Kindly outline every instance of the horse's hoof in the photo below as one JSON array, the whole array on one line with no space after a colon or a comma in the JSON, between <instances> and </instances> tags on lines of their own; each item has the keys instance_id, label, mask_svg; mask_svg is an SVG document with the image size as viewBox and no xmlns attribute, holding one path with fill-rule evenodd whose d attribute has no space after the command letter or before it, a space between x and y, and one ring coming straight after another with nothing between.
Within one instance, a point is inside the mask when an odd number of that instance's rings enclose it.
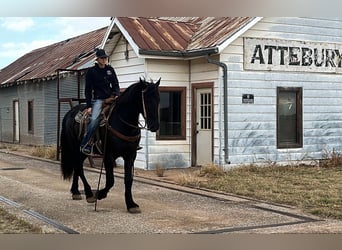
<instances>
[{"instance_id":1,"label":"horse's hoof","mask_svg":"<svg viewBox=\"0 0 342 250\"><path fill-rule=\"evenodd\" d=\"M96 199L100 200L105 199L107 196L107 192L100 190L99 192L94 195L98 198Z\"/></svg>"},{"instance_id":2,"label":"horse's hoof","mask_svg":"<svg viewBox=\"0 0 342 250\"><path fill-rule=\"evenodd\" d=\"M72 194L72 199L75 200L82 200L82 198L81 194Z\"/></svg>"},{"instance_id":3,"label":"horse's hoof","mask_svg":"<svg viewBox=\"0 0 342 250\"><path fill-rule=\"evenodd\" d=\"M96 201L96 196L90 196L92 197L87 197L86 199L88 203L95 203Z\"/></svg>"},{"instance_id":4,"label":"horse's hoof","mask_svg":"<svg viewBox=\"0 0 342 250\"><path fill-rule=\"evenodd\" d=\"M133 208L129 208L128 211L128 212L133 214L140 213L141 213L141 211L139 207L131 207Z\"/></svg>"}]
</instances>

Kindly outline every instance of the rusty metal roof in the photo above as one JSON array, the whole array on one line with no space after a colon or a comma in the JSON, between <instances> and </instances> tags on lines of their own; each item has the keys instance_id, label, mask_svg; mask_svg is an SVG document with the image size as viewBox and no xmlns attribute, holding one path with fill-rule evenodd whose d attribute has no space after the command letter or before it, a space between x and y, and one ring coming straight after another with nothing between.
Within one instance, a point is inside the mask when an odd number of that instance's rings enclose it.
<instances>
[{"instance_id":1,"label":"rusty metal roof","mask_svg":"<svg viewBox=\"0 0 342 250\"><path fill-rule=\"evenodd\" d=\"M201 24L200 28L194 35L188 47L188 50L195 49L199 49L218 46L234 34L239 30L245 25L254 19L250 17L228 17L216 18L210 17L212 18L205 18L198 20L194 20Z\"/></svg>"},{"instance_id":2,"label":"rusty metal roof","mask_svg":"<svg viewBox=\"0 0 342 250\"><path fill-rule=\"evenodd\" d=\"M196 25L190 23L182 22L176 22L165 20L153 19L149 18L125 17L119 17L118 19L120 22L128 32L134 41L141 49L150 50L185 50L187 47L191 38L197 29Z\"/></svg>"},{"instance_id":3,"label":"rusty metal roof","mask_svg":"<svg viewBox=\"0 0 342 250\"><path fill-rule=\"evenodd\" d=\"M254 19L253 17L154 17L150 18L136 17L120 17L117 18L120 23L126 30L140 49L147 51L186 51L206 49L210 48L217 47L243 27Z\"/></svg>"},{"instance_id":4,"label":"rusty metal roof","mask_svg":"<svg viewBox=\"0 0 342 250\"><path fill-rule=\"evenodd\" d=\"M18 59L0 71L0 86L5 86L12 85L16 83L22 83L26 81L32 81L36 79L47 79L55 77L58 69L67 69L76 70L82 68L82 66L95 59L94 49L100 45L107 29L106 27L100 29L75 37L41 48L31 51Z\"/></svg>"},{"instance_id":5,"label":"rusty metal roof","mask_svg":"<svg viewBox=\"0 0 342 250\"><path fill-rule=\"evenodd\" d=\"M168 52L172 56L179 52L177 56L184 56L188 53L194 51L204 51L211 48L210 52L218 52L217 47L254 19L253 17L151 17L147 18L141 17L118 17L117 19L133 40L138 47L141 54L147 54L151 52L163 53ZM94 49L100 45L106 33L107 27L100 29L41 48L31 51L20 58L0 71L0 87L11 85L17 83L21 83L38 79L47 79L55 77L57 69L81 69L87 67L94 58Z\"/></svg>"}]
</instances>

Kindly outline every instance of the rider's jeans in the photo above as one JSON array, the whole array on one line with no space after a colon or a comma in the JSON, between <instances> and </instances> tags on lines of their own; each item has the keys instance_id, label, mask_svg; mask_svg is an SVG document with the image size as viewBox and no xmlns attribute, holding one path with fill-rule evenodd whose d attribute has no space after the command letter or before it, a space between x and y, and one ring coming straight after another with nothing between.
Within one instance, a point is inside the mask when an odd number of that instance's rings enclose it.
<instances>
[{"instance_id":1,"label":"rider's jeans","mask_svg":"<svg viewBox=\"0 0 342 250\"><path fill-rule=\"evenodd\" d=\"M92 111L90 119L90 123L88 125L88 129L86 134L82 141L81 146L82 149L89 141L92 137L95 131L98 126L100 118L101 111L102 109L102 105L104 101L105 100L100 99L96 99L92 101Z\"/></svg>"}]
</instances>

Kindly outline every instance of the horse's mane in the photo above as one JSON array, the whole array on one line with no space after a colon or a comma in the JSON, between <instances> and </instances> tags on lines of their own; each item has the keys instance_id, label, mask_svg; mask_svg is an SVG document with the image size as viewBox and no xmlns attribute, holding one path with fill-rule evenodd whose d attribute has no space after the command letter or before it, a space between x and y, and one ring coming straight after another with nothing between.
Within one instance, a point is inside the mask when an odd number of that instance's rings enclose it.
<instances>
[{"instance_id":1,"label":"horse's mane","mask_svg":"<svg viewBox=\"0 0 342 250\"><path fill-rule=\"evenodd\" d=\"M117 102L123 102L128 100L131 99L132 93L134 93L134 91L131 91L136 88L136 86L141 82L137 82L133 84L126 88L119 96L117 100Z\"/></svg>"},{"instance_id":2,"label":"horse's mane","mask_svg":"<svg viewBox=\"0 0 342 250\"><path fill-rule=\"evenodd\" d=\"M120 103L132 101L132 97L136 92L136 88L140 86L140 85L147 86L153 83L146 82L145 80L140 79L138 82L132 84L123 91L119 96L117 100L117 103ZM142 88L141 89L142 91Z\"/></svg>"}]
</instances>

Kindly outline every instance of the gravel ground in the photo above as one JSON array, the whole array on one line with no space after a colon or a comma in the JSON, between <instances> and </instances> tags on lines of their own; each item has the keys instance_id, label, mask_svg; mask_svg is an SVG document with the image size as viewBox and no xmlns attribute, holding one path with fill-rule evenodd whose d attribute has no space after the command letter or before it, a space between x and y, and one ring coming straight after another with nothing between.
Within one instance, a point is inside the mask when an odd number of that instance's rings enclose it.
<instances>
[{"instance_id":1,"label":"gravel ground","mask_svg":"<svg viewBox=\"0 0 342 250\"><path fill-rule=\"evenodd\" d=\"M78 233L87 234L131 233L137 234L192 233L291 233L342 233L342 221L330 220L325 220L303 213L296 208L267 203L237 196L178 186L171 182L170 172L166 172L166 176L162 178L153 177L154 173L149 172L150 178L137 171L133 188L133 196L142 209L142 214L128 214L125 207L122 174L120 169L116 169L116 183L106 199L97 202L97 211L94 210L94 204L88 204L85 200L73 201L69 192L71 182L62 180L58 162L23 157L10 153L0 152L0 197L13 201L17 206L0 201L0 205L12 213L25 220L41 227L44 233L65 233L63 227ZM96 188L99 175L99 170L89 168L86 175L93 188ZM49 223L43 221L32 216L32 211L49 219ZM51 224L51 220L63 226L62 229ZM168 182L162 181L167 178Z\"/></svg>"}]
</instances>

